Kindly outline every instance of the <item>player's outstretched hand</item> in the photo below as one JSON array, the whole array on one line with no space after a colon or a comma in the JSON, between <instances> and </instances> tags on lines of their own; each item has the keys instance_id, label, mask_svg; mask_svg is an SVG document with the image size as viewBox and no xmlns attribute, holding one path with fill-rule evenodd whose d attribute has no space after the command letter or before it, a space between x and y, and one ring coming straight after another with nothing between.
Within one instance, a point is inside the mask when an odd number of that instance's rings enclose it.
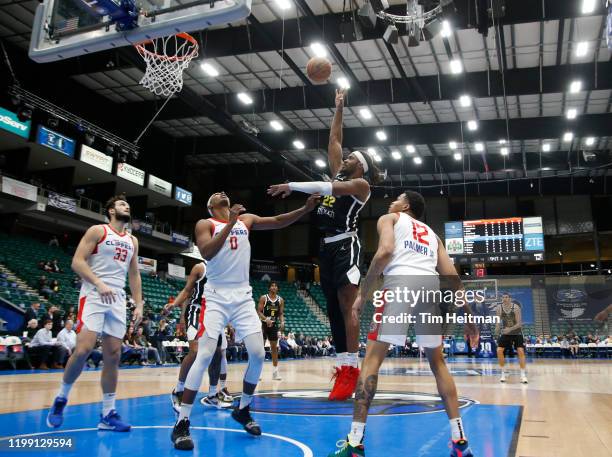
<instances>
[{"instance_id":1,"label":"player's outstretched hand","mask_svg":"<svg viewBox=\"0 0 612 457\"><path fill-rule=\"evenodd\" d=\"M342 108L344 105L344 100L345 90L343 89L336 89L336 91L335 104L336 108Z\"/></svg>"},{"instance_id":2,"label":"player's outstretched hand","mask_svg":"<svg viewBox=\"0 0 612 457\"><path fill-rule=\"evenodd\" d=\"M161 312L162 317L163 316L167 316L174 307L174 304L168 303L166 304L165 304Z\"/></svg>"},{"instance_id":3,"label":"player's outstretched hand","mask_svg":"<svg viewBox=\"0 0 612 457\"><path fill-rule=\"evenodd\" d=\"M305 206L306 210L310 212L311 211L320 203L321 197L319 194L311 194L306 201Z\"/></svg>"},{"instance_id":4,"label":"player's outstretched hand","mask_svg":"<svg viewBox=\"0 0 612 457\"><path fill-rule=\"evenodd\" d=\"M611 310L612 309L612 305L609 305L608 307L600 312L595 316L594 320L601 322L605 322L608 318Z\"/></svg>"},{"instance_id":5,"label":"player's outstretched hand","mask_svg":"<svg viewBox=\"0 0 612 457\"><path fill-rule=\"evenodd\" d=\"M102 282L95 286L103 303L110 304L114 302L116 298L115 292L108 286Z\"/></svg>"},{"instance_id":6,"label":"player's outstretched hand","mask_svg":"<svg viewBox=\"0 0 612 457\"><path fill-rule=\"evenodd\" d=\"M234 204L230 209L229 223L233 224L237 222L239 215L245 212L246 210L243 205L239 204Z\"/></svg>"},{"instance_id":7,"label":"player's outstretched hand","mask_svg":"<svg viewBox=\"0 0 612 457\"><path fill-rule=\"evenodd\" d=\"M287 183L283 184L279 184L270 186L267 191L268 195L275 197L279 195L283 198L285 198L290 195L292 191Z\"/></svg>"}]
</instances>

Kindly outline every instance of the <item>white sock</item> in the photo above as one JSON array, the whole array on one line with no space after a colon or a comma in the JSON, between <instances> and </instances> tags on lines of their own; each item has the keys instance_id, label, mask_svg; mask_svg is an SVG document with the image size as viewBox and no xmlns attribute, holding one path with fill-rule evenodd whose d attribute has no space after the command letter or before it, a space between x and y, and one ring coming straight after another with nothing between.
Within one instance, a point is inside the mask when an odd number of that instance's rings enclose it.
<instances>
[{"instance_id":1,"label":"white sock","mask_svg":"<svg viewBox=\"0 0 612 457\"><path fill-rule=\"evenodd\" d=\"M104 418L111 410L115 409L115 404L116 394L114 393L103 393L103 409L102 413Z\"/></svg>"},{"instance_id":2,"label":"white sock","mask_svg":"<svg viewBox=\"0 0 612 457\"><path fill-rule=\"evenodd\" d=\"M356 352L354 353L347 353L347 355L345 361L345 365L348 365L352 367L358 367L358 353Z\"/></svg>"},{"instance_id":3,"label":"white sock","mask_svg":"<svg viewBox=\"0 0 612 457\"><path fill-rule=\"evenodd\" d=\"M178 381L175 388L175 392L183 392L184 390L184 386L185 382L183 381Z\"/></svg>"},{"instance_id":4,"label":"white sock","mask_svg":"<svg viewBox=\"0 0 612 457\"><path fill-rule=\"evenodd\" d=\"M181 405L179 416L177 422L177 423L181 421L181 420L185 418L189 419L193 406L193 404L189 404L183 403Z\"/></svg>"},{"instance_id":5,"label":"white sock","mask_svg":"<svg viewBox=\"0 0 612 457\"><path fill-rule=\"evenodd\" d=\"M525 369L521 369L520 372L521 377L526 377L526 371Z\"/></svg>"},{"instance_id":6,"label":"white sock","mask_svg":"<svg viewBox=\"0 0 612 457\"><path fill-rule=\"evenodd\" d=\"M348 353L346 352L342 352L344 353L338 353L337 355L337 359L336 366L339 367L346 365L346 361Z\"/></svg>"},{"instance_id":7,"label":"white sock","mask_svg":"<svg viewBox=\"0 0 612 457\"><path fill-rule=\"evenodd\" d=\"M348 436L349 444L354 447L362 443L365 427L365 423L357 422L352 422L351 426L351 430Z\"/></svg>"},{"instance_id":8,"label":"white sock","mask_svg":"<svg viewBox=\"0 0 612 457\"><path fill-rule=\"evenodd\" d=\"M252 401L253 395L250 395L246 394L243 392L241 396L240 405L239 404L239 409L242 409L249 405L250 405L251 401Z\"/></svg>"},{"instance_id":9,"label":"white sock","mask_svg":"<svg viewBox=\"0 0 612 457\"><path fill-rule=\"evenodd\" d=\"M211 397L215 396L217 393L217 385L210 385L209 390L208 396Z\"/></svg>"},{"instance_id":10,"label":"white sock","mask_svg":"<svg viewBox=\"0 0 612 457\"><path fill-rule=\"evenodd\" d=\"M221 379L220 382L220 390L221 390L225 389L226 385L226 380Z\"/></svg>"},{"instance_id":11,"label":"white sock","mask_svg":"<svg viewBox=\"0 0 612 457\"><path fill-rule=\"evenodd\" d=\"M452 438L453 440L466 439L463 426L461 417L457 417L459 418L450 419L451 432Z\"/></svg>"},{"instance_id":12,"label":"white sock","mask_svg":"<svg viewBox=\"0 0 612 457\"><path fill-rule=\"evenodd\" d=\"M69 394L73 384L69 384L65 383L62 381L60 385L60 388L58 392L57 396L62 397L68 399Z\"/></svg>"},{"instance_id":13,"label":"white sock","mask_svg":"<svg viewBox=\"0 0 612 457\"><path fill-rule=\"evenodd\" d=\"M502 374L505 375L507 374L506 369L502 367L501 370Z\"/></svg>"}]
</instances>

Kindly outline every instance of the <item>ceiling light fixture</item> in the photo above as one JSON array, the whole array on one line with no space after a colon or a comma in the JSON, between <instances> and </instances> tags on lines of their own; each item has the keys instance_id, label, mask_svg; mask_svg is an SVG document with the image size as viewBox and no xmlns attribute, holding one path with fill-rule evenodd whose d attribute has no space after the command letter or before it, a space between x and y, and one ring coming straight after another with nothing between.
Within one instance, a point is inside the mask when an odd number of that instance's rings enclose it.
<instances>
[{"instance_id":1,"label":"ceiling light fixture","mask_svg":"<svg viewBox=\"0 0 612 457\"><path fill-rule=\"evenodd\" d=\"M281 131L283 130L283 126L280 122L276 120L272 120L271 122L270 120L270 126L276 131Z\"/></svg>"},{"instance_id":2,"label":"ceiling light fixture","mask_svg":"<svg viewBox=\"0 0 612 457\"><path fill-rule=\"evenodd\" d=\"M318 42L313 42L310 46L311 51L318 57L326 57L327 55L327 49L322 44Z\"/></svg>"}]
</instances>

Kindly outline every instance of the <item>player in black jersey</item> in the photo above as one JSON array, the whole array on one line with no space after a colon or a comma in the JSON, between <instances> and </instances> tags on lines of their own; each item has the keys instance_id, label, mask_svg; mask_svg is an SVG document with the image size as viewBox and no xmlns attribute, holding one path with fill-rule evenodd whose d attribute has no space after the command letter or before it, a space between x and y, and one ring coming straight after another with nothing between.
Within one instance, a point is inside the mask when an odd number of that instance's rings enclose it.
<instances>
[{"instance_id":1,"label":"player in black jersey","mask_svg":"<svg viewBox=\"0 0 612 457\"><path fill-rule=\"evenodd\" d=\"M180 321L179 325L186 327L186 332L189 345L189 352L182 360L176 387L172 392L171 397L173 409L178 413L180 409L182 394L184 390L184 384L188 373L197 355L198 341L204 330L202 322L203 315L202 308L205 304L205 299L203 293L206 280L206 263L202 262L195 265L192 269L183 288L173 303L166 304L161 314L168 314L175 306L181 306ZM209 368L210 391L209 396L205 397L206 404L221 407L231 407L233 400L224 384L226 375L226 368L224 374L222 367L227 367L227 363L223 364L225 354L222 337L220 335L217 351ZM219 378L223 378L221 390L217 393L216 389ZM213 388L215 392L211 395Z\"/></svg>"},{"instance_id":2,"label":"player in black jersey","mask_svg":"<svg viewBox=\"0 0 612 457\"><path fill-rule=\"evenodd\" d=\"M262 295L259 300L258 307L258 313L262 323L262 330L264 341L268 339L270 343L273 367L273 380L282 380L278 372L278 332L284 330L284 299L278 295L278 286L276 282L271 282L269 286L269 290L268 294Z\"/></svg>"},{"instance_id":3,"label":"player in black jersey","mask_svg":"<svg viewBox=\"0 0 612 457\"><path fill-rule=\"evenodd\" d=\"M293 191L323 195L322 201L317 211L317 223L322 234L321 247L319 256L322 288L327 300L327 309L332 333L338 354L338 365L334 374L335 383L329 397L330 400L344 400L350 398L354 391L359 374L358 362L359 322L353 318L352 305L357 297L360 275L361 246L357 232L358 228L358 217L370 196L370 185L380 182L380 171L368 153L354 150L343 159L342 146L342 133L344 98L344 90L337 90L335 100L336 110L331 126L328 150L328 158L331 174L333 178L332 182L294 182L269 186L268 195L286 197Z\"/></svg>"}]
</instances>

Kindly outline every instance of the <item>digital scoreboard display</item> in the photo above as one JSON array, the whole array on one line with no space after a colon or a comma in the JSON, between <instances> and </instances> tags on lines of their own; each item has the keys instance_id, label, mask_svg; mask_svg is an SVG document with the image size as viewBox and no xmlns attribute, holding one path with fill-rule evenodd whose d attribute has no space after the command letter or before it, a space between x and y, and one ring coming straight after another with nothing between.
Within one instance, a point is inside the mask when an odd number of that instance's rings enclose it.
<instances>
[{"instance_id":1,"label":"digital scoreboard display","mask_svg":"<svg viewBox=\"0 0 612 457\"><path fill-rule=\"evenodd\" d=\"M542 217L532 217L526 218L512 217L510 218L486 219L445 223L445 246L450 256L456 259L460 264L481 263L530 262L544 261L544 239Z\"/></svg>"}]
</instances>

